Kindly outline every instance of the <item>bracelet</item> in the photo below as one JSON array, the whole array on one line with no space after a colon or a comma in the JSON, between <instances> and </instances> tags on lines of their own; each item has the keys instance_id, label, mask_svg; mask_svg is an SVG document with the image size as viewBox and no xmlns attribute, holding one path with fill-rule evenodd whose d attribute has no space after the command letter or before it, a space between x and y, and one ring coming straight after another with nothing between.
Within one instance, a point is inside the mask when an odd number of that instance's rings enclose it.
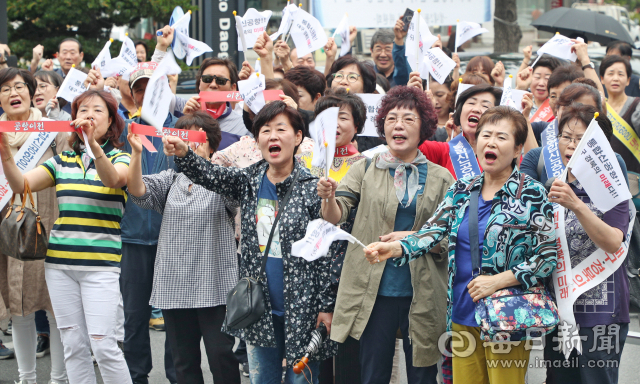
<instances>
[{"instance_id":1,"label":"bracelet","mask_svg":"<svg viewBox=\"0 0 640 384\"><path fill-rule=\"evenodd\" d=\"M2 159L2 163L3 163L13 158L13 155L10 155L8 158L4 159Z\"/></svg>"}]
</instances>

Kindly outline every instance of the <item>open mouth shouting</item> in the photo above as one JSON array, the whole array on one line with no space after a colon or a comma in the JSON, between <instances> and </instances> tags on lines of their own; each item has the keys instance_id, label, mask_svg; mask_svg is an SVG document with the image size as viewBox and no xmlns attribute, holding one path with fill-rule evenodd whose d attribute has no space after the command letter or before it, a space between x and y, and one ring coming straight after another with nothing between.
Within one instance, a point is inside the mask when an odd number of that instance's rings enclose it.
<instances>
[{"instance_id":1,"label":"open mouth shouting","mask_svg":"<svg viewBox=\"0 0 640 384\"><path fill-rule=\"evenodd\" d=\"M497 160L497 155L495 152L491 151L486 151L484 154L485 160L488 165L494 164Z\"/></svg>"},{"instance_id":2,"label":"open mouth shouting","mask_svg":"<svg viewBox=\"0 0 640 384\"><path fill-rule=\"evenodd\" d=\"M14 108L18 108L22 105L22 101L19 99L18 99L11 100L10 105L10 106Z\"/></svg>"},{"instance_id":3,"label":"open mouth shouting","mask_svg":"<svg viewBox=\"0 0 640 384\"><path fill-rule=\"evenodd\" d=\"M277 144L272 144L270 145L269 146L269 152L271 157L274 158L278 156L281 152L281 147Z\"/></svg>"},{"instance_id":4,"label":"open mouth shouting","mask_svg":"<svg viewBox=\"0 0 640 384\"><path fill-rule=\"evenodd\" d=\"M407 137L403 135L399 134L396 134L392 136L393 139L396 144L400 144L404 143L407 139Z\"/></svg>"},{"instance_id":5,"label":"open mouth shouting","mask_svg":"<svg viewBox=\"0 0 640 384\"><path fill-rule=\"evenodd\" d=\"M477 128L480 118L479 116L475 115L469 115L468 120L468 126L471 128Z\"/></svg>"},{"instance_id":6,"label":"open mouth shouting","mask_svg":"<svg viewBox=\"0 0 640 384\"><path fill-rule=\"evenodd\" d=\"M567 162L567 164L570 160L572 156L572 154L567 154L566 153L565 158Z\"/></svg>"}]
</instances>

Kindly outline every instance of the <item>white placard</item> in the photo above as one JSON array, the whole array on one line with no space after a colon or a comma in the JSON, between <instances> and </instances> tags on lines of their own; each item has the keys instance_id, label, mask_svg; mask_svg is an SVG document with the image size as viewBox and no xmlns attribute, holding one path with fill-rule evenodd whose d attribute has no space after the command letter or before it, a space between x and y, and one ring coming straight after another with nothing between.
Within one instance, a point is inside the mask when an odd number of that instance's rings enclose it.
<instances>
[{"instance_id":1,"label":"white placard","mask_svg":"<svg viewBox=\"0 0 640 384\"><path fill-rule=\"evenodd\" d=\"M242 96L245 104L256 114L265 106L265 101L263 92L266 88L265 84L266 80L264 75L258 73L250 76L247 80L238 81L238 90Z\"/></svg>"},{"instance_id":2,"label":"white placard","mask_svg":"<svg viewBox=\"0 0 640 384\"><path fill-rule=\"evenodd\" d=\"M60 97L66 100L71 103L74 99L76 97L81 94L87 90L84 85L84 81L85 81L88 75L72 67L65 78L56 95L57 98Z\"/></svg>"},{"instance_id":3,"label":"white placard","mask_svg":"<svg viewBox=\"0 0 640 384\"><path fill-rule=\"evenodd\" d=\"M340 52L339 57L345 56L351 49L351 43L349 37L350 34L349 27L348 15L346 13L341 22L334 32L333 36L339 35L341 38L341 48Z\"/></svg>"},{"instance_id":4,"label":"white placard","mask_svg":"<svg viewBox=\"0 0 640 384\"><path fill-rule=\"evenodd\" d=\"M448 57L439 47L428 49L425 59L425 62L427 62L429 72L431 75L438 83L443 84L456 65L455 61Z\"/></svg>"},{"instance_id":5,"label":"white placard","mask_svg":"<svg viewBox=\"0 0 640 384\"><path fill-rule=\"evenodd\" d=\"M326 28L336 28L345 12L353 16L357 15L352 22L357 28L387 28L392 29L397 21L404 13L407 6L415 11L417 8L421 8L424 18L430 25L447 26L456 24L457 19L480 23L491 21L491 2L480 0L428 0L412 1L384 0L351 0L347 1L341 0L315 0L314 5L314 15L319 18Z\"/></svg>"},{"instance_id":6,"label":"white placard","mask_svg":"<svg viewBox=\"0 0 640 384\"><path fill-rule=\"evenodd\" d=\"M237 20L240 19L242 26L242 30L247 49L252 49L255 44L257 39L262 33L266 31L266 27L273 11L267 10L259 12L254 8L249 8L243 17L236 17ZM243 45L243 41L240 37L238 40L238 51L245 51L245 47Z\"/></svg>"},{"instance_id":7,"label":"white placard","mask_svg":"<svg viewBox=\"0 0 640 384\"><path fill-rule=\"evenodd\" d=\"M302 9L298 9L292 25L290 34L296 47L298 57L301 57L324 47L328 40L324 29L319 21L314 17Z\"/></svg>"},{"instance_id":8,"label":"white placard","mask_svg":"<svg viewBox=\"0 0 640 384\"><path fill-rule=\"evenodd\" d=\"M364 126L363 131L359 136L372 137L379 137L377 130L375 126L375 119L378 113L379 108L381 104L381 101L384 95L378 94L356 94L361 98L365 105L367 112L366 117L366 121Z\"/></svg>"}]
</instances>

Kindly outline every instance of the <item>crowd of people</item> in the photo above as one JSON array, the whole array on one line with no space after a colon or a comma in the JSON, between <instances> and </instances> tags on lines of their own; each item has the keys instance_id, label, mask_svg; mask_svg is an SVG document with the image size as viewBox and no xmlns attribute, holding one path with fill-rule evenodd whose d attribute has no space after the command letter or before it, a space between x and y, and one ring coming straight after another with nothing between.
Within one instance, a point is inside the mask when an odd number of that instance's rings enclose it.
<instances>
[{"instance_id":1,"label":"crowd of people","mask_svg":"<svg viewBox=\"0 0 640 384\"><path fill-rule=\"evenodd\" d=\"M174 91L164 127L205 133L205 143L188 142L176 136L144 137L132 132L132 124L150 125L140 115L148 83L171 46L175 31L168 25L160 30L152 54L143 42L135 44L139 64L128 76L103 78L97 69L83 68L83 45L71 37L58 44L59 69L36 45L29 70L0 66L0 121L67 121L82 132L52 134L49 146L34 168L23 173L13 159L32 134L0 132L0 154L3 172L13 193L32 192L49 240L46 260L22 262L0 252L0 318L12 317L13 351L0 343L0 359L16 357L19 371L2 374L20 384L36 384L36 358L45 347L51 354L50 384L96 383L93 356L105 384L148 383L152 364L149 325L153 310L166 331L164 365L169 383L204 383L200 343L203 342L214 383L240 383L243 373L254 384L348 383L387 384L398 379L398 344L402 339L408 383L524 383L529 364L487 364L496 361L528 361L530 350L524 341L505 352L494 348L502 340L487 342L476 307L499 290L516 289L541 296L534 311L556 307L552 273L559 263L553 205L564 207L570 264L576 265L598 249L614 254L621 246L630 227L629 205L640 206L640 149L614 135L614 123L640 134L640 87L630 65L631 47L625 42L612 42L598 69L590 60L586 42L574 41L575 63L544 55L530 67L532 47L525 47L523 63L515 77L515 89L525 91L518 109L501 105L506 69L486 56L473 57L461 74L460 59L439 39L435 42L457 65L443 84L412 71L405 55L406 26L400 17L392 30L378 30L371 39L371 62L350 54L340 57L334 38L327 39L325 73L318 71L312 52L301 57L282 40L273 41L265 32L252 47L259 56L267 90L281 90L280 100L270 101L257 114L244 103L206 103L197 96L186 99L174 94L176 77L168 77ZM623 266L597 286L583 294L572 304L583 353L571 352L579 364L567 366L558 345L556 323L543 333L547 383L617 383L620 360L629 326L630 288ZM616 156L634 198L602 213L569 169L566 180L549 177L543 157L543 133L554 128L562 163L567 165L595 115ZM321 218L353 235L368 247L343 241L333 243L327 256L311 261L292 255L292 244L304 238L309 222ZM227 298L240 279L249 277L261 283L265 312L257 321L241 329L227 325ZM230 59L205 58L196 75L197 92L234 91L256 71L246 60L239 70ZM319 113L338 107L335 157L329 169L315 165L310 129ZM69 103L55 96L71 67L87 72L86 91ZM377 137L362 136L368 112L360 94L384 94L374 121ZM306 354L313 330L324 325L328 335L297 375L292 366ZM461 172L458 145L466 146L475 174ZM547 102L553 115L541 122L531 118ZM615 340L615 348L599 348L602 336ZM453 341L442 342L445 332L454 333ZM603 368L591 361L615 361ZM355 39L357 31L351 26L349 39ZM454 334L468 335L462 344Z\"/></svg>"}]
</instances>

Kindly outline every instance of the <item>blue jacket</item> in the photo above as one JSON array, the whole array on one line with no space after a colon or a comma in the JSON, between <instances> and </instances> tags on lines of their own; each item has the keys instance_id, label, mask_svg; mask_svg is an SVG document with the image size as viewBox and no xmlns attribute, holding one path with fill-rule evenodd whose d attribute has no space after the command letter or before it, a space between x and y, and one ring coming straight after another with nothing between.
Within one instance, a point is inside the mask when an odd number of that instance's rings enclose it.
<instances>
[{"instance_id":1,"label":"blue jacket","mask_svg":"<svg viewBox=\"0 0 640 384\"><path fill-rule=\"evenodd\" d=\"M407 85L409 80L409 76L411 69L409 64L405 55L405 45L399 46L394 42L393 45L392 55L394 63L393 82L391 86L402 85ZM377 67L376 70L377 73Z\"/></svg>"},{"instance_id":2,"label":"blue jacket","mask_svg":"<svg viewBox=\"0 0 640 384\"><path fill-rule=\"evenodd\" d=\"M127 199L124 215L121 222L121 234L122 242L145 245L156 245L158 241L162 219L162 215L152 210L144 209L133 203L132 199ZM170 168L176 170L173 156L168 157L164 154L161 142L155 145L158 152L154 162L151 174L156 174L161 172ZM125 144L122 150L128 153L133 152L127 139L129 124L132 122L149 125L139 117L125 121L125 128L120 138ZM148 174L147 156L148 152L146 148L143 148L143 154L141 158L142 175ZM165 127L174 127L177 120L173 115L169 114L163 125Z\"/></svg>"}]
</instances>

